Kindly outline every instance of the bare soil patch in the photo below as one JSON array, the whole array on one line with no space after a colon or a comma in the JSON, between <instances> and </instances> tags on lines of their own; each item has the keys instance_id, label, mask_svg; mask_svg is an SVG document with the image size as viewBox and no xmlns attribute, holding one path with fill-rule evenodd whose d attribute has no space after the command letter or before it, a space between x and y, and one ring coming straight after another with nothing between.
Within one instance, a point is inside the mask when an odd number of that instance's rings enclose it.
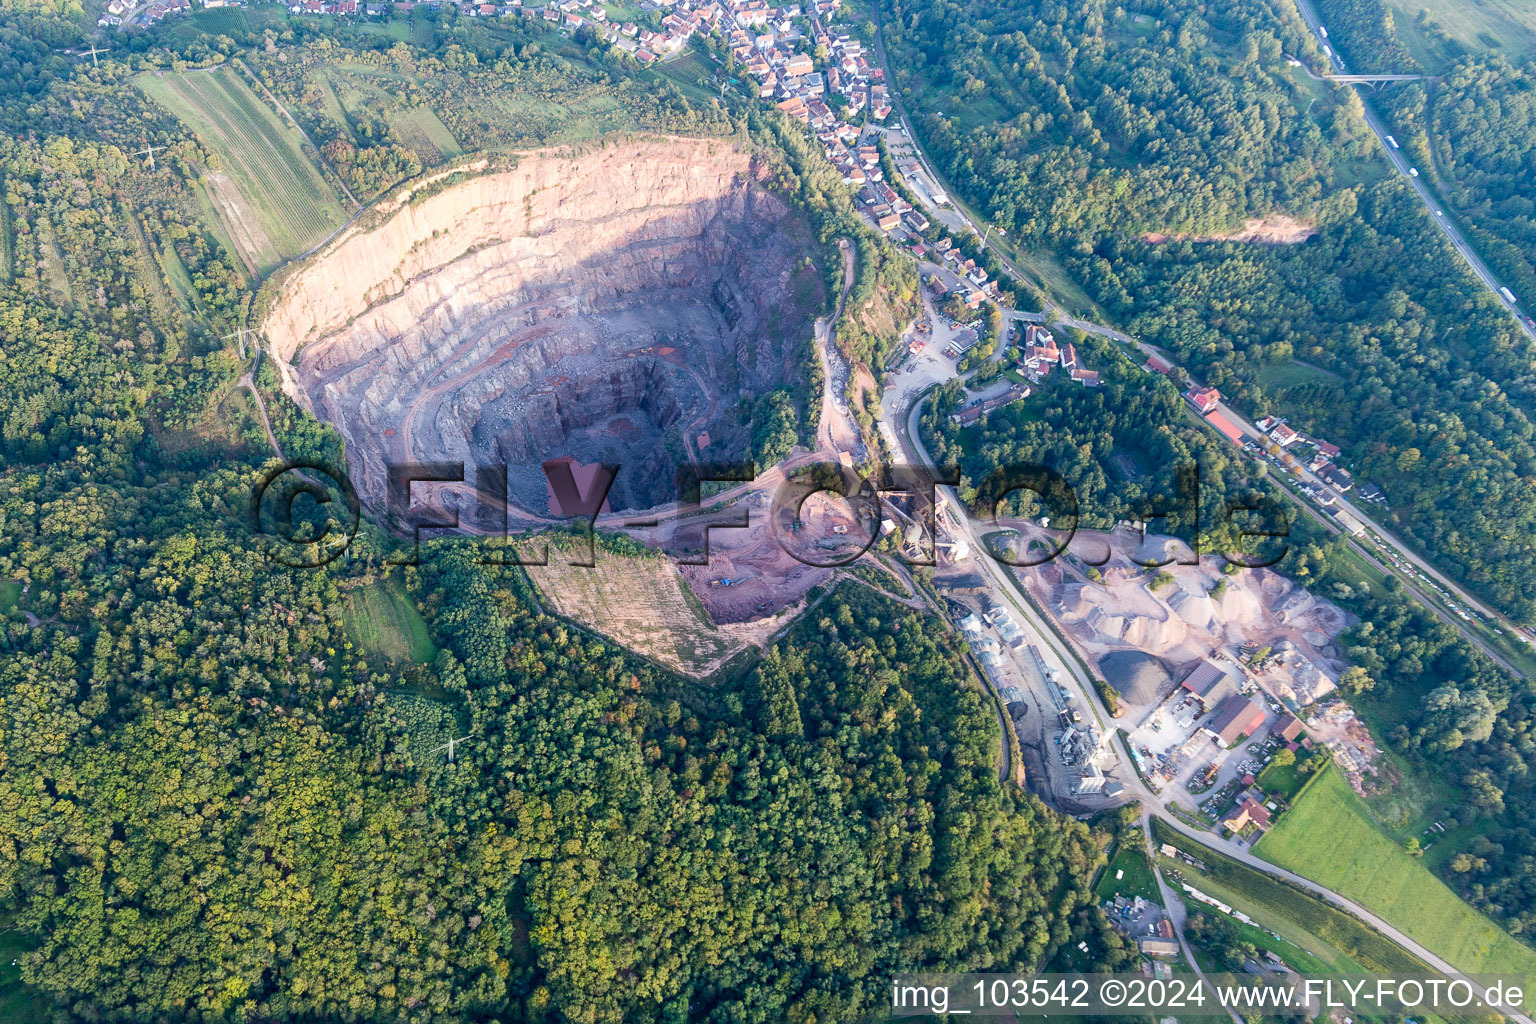
<instances>
[{"instance_id":1,"label":"bare soil patch","mask_svg":"<svg viewBox=\"0 0 1536 1024\"><path fill-rule=\"evenodd\" d=\"M1273 215L1263 218L1249 218L1242 227L1232 232L1204 235L1173 234L1153 232L1142 235L1144 241L1154 244L1160 244L1170 241L1215 242L1219 241L1270 244L1300 244L1317 233L1315 225L1301 221L1287 215Z\"/></svg>"}]
</instances>

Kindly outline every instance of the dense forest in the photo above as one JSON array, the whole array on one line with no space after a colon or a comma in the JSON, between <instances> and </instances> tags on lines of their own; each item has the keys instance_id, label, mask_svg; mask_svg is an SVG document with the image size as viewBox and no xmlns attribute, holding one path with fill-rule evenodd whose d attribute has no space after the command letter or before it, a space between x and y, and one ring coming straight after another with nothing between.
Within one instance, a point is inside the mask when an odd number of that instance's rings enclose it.
<instances>
[{"instance_id":1,"label":"dense forest","mask_svg":"<svg viewBox=\"0 0 1536 1024\"><path fill-rule=\"evenodd\" d=\"M1513 59L1496 54L1456 60L1443 77L1428 85L1416 83L1389 92L1379 103L1426 172L1431 177L1493 271L1521 298L1527 316L1536 297L1536 204L1530 184L1536 176L1536 62L1529 54Z\"/></svg>"},{"instance_id":2,"label":"dense forest","mask_svg":"<svg viewBox=\"0 0 1536 1024\"><path fill-rule=\"evenodd\" d=\"M1354 95L1309 96L1282 57L1313 45L1295 11L1266 3L1197 4L1187 0L1062 5L1028 0L910 5L887 0L883 28L901 86L920 99L919 131L958 188L1023 245L1051 249L1104 310L1145 340L1158 344L1255 415L1276 410L1342 446L1356 475L1380 484L1391 501L1393 527L1460 579L1521 620L1536 620L1536 604L1524 583L1536 569L1536 551L1524 541L1536 525L1533 366L1536 351L1498 302L1467 274L1404 185L1372 178L1374 146ZM1317 232L1302 245L1200 241L1281 213ZM1322 372L1294 373L1297 358Z\"/></svg>"},{"instance_id":3,"label":"dense forest","mask_svg":"<svg viewBox=\"0 0 1536 1024\"><path fill-rule=\"evenodd\" d=\"M1104 340L1085 336L1074 341L1085 364L1100 368L1104 386L1090 389L1064 379L1046 380L1031 397L993 412L975 427L959 427L950 416L969 399L964 384L957 378L938 389L923 410L922 437L936 464L959 466L961 499L974 504L986 494L986 478L999 466L1040 466L1060 475L1075 494L1075 502L1036 497L1023 492L1013 497L1007 511L1022 515L1051 514L1055 524L1065 528L1075 505L1081 529L1111 529L1122 520L1147 520L1151 531L1177 536L1209 553L1244 553L1256 564L1283 550L1283 542L1242 536L1244 531L1270 530L1288 533L1290 514L1267 492L1253 464L1184 414L1184 403L1174 385L1165 377L1143 373ZM1190 488L1180 470L1198 471L1198 502ZM1260 508L1258 513L1231 510L1238 505Z\"/></svg>"},{"instance_id":4,"label":"dense forest","mask_svg":"<svg viewBox=\"0 0 1536 1024\"><path fill-rule=\"evenodd\" d=\"M1472 586L1528 621L1536 612L1527 583L1536 565L1527 539L1536 528L1536 440L1532 428L1536 355L1496 300L1466 276L1405 186L1371 171L1371 143L1353 95L1312 97L1279 57L1313 45L1292 9L1273 4L1197 4L1174 0L1066 5L1020 0L966 5L888 1L882 9L885 40L922 136L954 185L1021 243L1053 252L1114 322L1176 354L1181 364L1253 413L1278 412L1340 445L1357 477L1378 482L1391 498L1394 527ZM1536 926L1536 892L1529 887L1531 766L1536 763L1536 694L1403 594L1395 581L1376 591L1359 579L1344 548L1304 516L1291 516L1290 552L1278 568L1343 605L1361 620L1344 635L1354 695L1384 739L1417 772L1441 780L1458 796L1458 820L1490 835L1448 866L1447 881L1519 935ZM1052 381L1027 400L989 415L983 428L959 428L946 415L967 399L958 383L937 391L922 425L934 452L959 464L971 484L1012 459L1041 462L1063 474L1083 500L1086 526L1130 515L1154 497L1172 506L1173 466L1192 458L1202 466L1202 535L1214 521L1206 502L1268 486L1190 425L1172 387L1151 375L1120 373L1096 392ZM1316 232L1303 244L1269 245L1211 240L1253 218L1287 214ZM1509 90L1510 99L1465 119L1496 117L1529 140L1517 117L1524 94L1488 75L1481 88ZM1488 163L1519 173L1508 158L1522 143L1501 138ZM1513 184L1498 215L1521 208ZM1188 538L1189 516L1161 524Z\"/></svg>"},{"instance_id":5,"label":"dense forest","mask_svg":"<svg viewBox=\"0 0 1536 1024\"><path fill-rule=\"evenodd\" d=\"M851 1020L883 1009L890 972L906 968L1029 970L1075 937L1106 928L1088 893L1101 838L998 781L996 720L948 629L851 583L830 594L756 664L709 685L681 681L542 611L525 578L446 544L412 570L383 568L397 541L366 524L346 557L318 570L289 570L267 558L248 524L249 495L271 458L227 334L244 320L253 285L207 223L197 184L209 154L128 83L130 62L79 63L35 52L8 11L0 68L50 68L5 79L29 98L0 105L5 242L0 285L0 928L26 938L19 971L65 1018L98 1020ZM831 169L781 146L782 123L698 110L678 94L656 93L635 106L641 125L684 132L717 126L780 156L780 187L811 211L824 245L858 229L845 193L825 184ZM344 613L359 593L396 587L428 622L434 658L400 662L362 648ZM518 44L489 58L476 87L593 88L592 72ZM334 455L335 435L277 401L272 426L291 451ZM365 192L409 168L386 161L351 182ZM905 276L874 260L866 302ZM170 147L153 169L131 155L149 139ZM866 333L857 352L877 356L885 339Z\"/></svg>"},{"instance_id":6,"label":"dense forest","mask_svg":"<svg viewBox=\"0 0 1536 1024\"><path fill-rule=\"evenodd\" d=\"M1380 591L1361 581L1341 537L1328 537L1312 519L1299 515L1225 445L1191 422L1174 387L1165 378L1136 373L1124 365L1099 390L1062 381L1044 384L1032 397L989 414L980 427L960 428L948 416L966 399L959 383L936 390L922 418L924 440L938 460L960 466L962 496L974 502L979 481L999 465L1038 464L1060 473L1076 494L1083 528L1110 528L1117 520L1141 518L1150 507L1169 513L1152 527L1192 541L1198 536L1207 555L1241 551L1246 562L1266 562L1284 553L1275 567L1359 618L1340 638L1345 657L1361 670L1346 673L1343 682L1350 700L1363 708L1382 737L1418 773L1445 781L1467 797L1445 817L1496 836L1471 842L1467 856L1454 858L1447 881L1516 934L1529 935L1536 926L1536 894L1527 883L1533 846L1525 820L1535 794L1529 770L1536 757L1536 691L1489 660L1479 649L1408 596L1394 577ZM1199 465L1199 528L1196 532L1194 508L1179 492L1173 466ZM1054 525L1065 524L1068 509L1032 499L1013 502L1016 515L1052 514ZM1284 541L1241 538L1238 530L1284 528ZM1227 516L1229 502L1264 508L1263 516ZM1101 346L1088 361L1100 366L1112 365L1113 356ZM1081 338L1080 352L1102 344Z\"/></svg>"}]
</instances>

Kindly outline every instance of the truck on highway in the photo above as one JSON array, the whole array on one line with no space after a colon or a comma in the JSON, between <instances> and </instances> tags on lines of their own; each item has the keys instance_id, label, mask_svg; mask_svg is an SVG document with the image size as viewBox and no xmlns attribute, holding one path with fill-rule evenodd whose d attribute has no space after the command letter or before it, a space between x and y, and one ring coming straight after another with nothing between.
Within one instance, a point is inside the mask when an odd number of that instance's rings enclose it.
<instances>
[{"instance_id":1,"label":"truck on highway","mask_svg":"<svg viewBox=\"0 0 1536 1024\"><path fill-rule=\"evenodd\" d=\"M1318 28L1318 33L1321 38L1326 40L1328 38L1328 34L1326 28L1320 25Z\"/></svg>"},{"instance_id":2,"label":"truck on highway","mask_svg":"<svg viewBox=\"0 0 1536 1024\"><path fill-rule=\"evenodd\" d=\"M1386 140L1393 149L1398 149L1400 148L1395 138L1391 135L1387 135Z\"/></svg>"},{"instance_id":3,"label":"truck on highway","mask_svg":"<svg viewBox=\"0 0 1536 1024\"><path fill-rule=\"evenodd\" d=\"M1418 177L1419 173L1415 167L1410 167L1408 172L1411 177Z\"/></svg>"},{"instance_id":4,"label":"truck on highway","mask_svg":"<svg viewBox=\"0 0 1536 1024\"><path fill-rule=\"evenodd\" d=\"M1500 286L1499 291L1503 298L1511 305L1515 305L1517 301L1516 297L1512 294L1508 288Z\"/></svg>"},{"instance_id":5,"label":"truck on highway","mask_svg":"<svg viewBox=\"0 0 1536 1024\"><path fill-rule=\"evenodd\" d=\"M1326 55L1331 58L1333 56L1333 52L1330 47L1325 43L1322 48L1325 54Z\"/></svg>"}]
</instances>

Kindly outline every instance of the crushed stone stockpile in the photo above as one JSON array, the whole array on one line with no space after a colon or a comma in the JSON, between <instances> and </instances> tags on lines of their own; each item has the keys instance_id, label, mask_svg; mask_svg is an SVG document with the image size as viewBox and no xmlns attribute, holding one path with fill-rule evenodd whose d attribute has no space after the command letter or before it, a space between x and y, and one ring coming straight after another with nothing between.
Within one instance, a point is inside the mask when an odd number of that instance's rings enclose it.
<instances>
[{"instance_id":1,"label":"crushed stone stockpile","mask_svg":"<svg viewBox=\"0 0 1536 1024\"><path fill-rule=\"evenodd\" d=\"M785 384L800 387L820 277L806 257L811 235L797 214L763 185L764 170L753 156L719 140L635 140L582 153L546 151L521 156L514 168L484 172L402 205L370 227L350 230L285 278L262 327L287 391L302 407L338 428L347 439L349 469L365 505L383 508L387 464L438 461L507 466L512 503L541 514L547 507L542 461L565 456L622 466L609 501L613 509L646 508L674 499L675 465L691 458L725 461L750 458L750 428L740 404Z\"/></svg>"}]
</instances>

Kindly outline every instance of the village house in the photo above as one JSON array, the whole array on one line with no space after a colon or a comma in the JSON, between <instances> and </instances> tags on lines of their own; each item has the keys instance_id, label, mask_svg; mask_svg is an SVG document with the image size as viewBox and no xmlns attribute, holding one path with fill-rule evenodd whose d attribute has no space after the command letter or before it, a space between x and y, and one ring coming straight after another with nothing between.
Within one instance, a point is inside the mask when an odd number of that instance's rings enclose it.
<instances>
[{"instance_id":1,"label":"village house","mask_svg":"<svg viewBox=\"0 0 1536 1024\"><path fill-rule=\"evenodd\" d=\"M1213 387L1191 386L1185 393L1185 398L1203 415L1208 414L1216 409L1221 401L1222 396L1218 389Z\"/></svg>"},{"instance_id":2,"label":"village house","mask_svg":"<svg viewBox=\"0 0 1536 1024\"><path fill-rule=\"evenodd\" d=\"M1288 713L1284 713L1272 729L1272 733L1288 743L1296 740L1303 730L1303 726L1299 719Z\"/></svg>"},{"instance_id":3,"label":"village house","mask_svg":"<svg viewBox=\"0 0 1536 1024\"><path fill-rule=\"evenodd\" d=\"M1235 807L1223 824L1234 833L1240 833L1251 824L1262 830L1267 830L1271 823L1271 814L1262 804L1250 797Z\"/></svg>"}]
</instances>

